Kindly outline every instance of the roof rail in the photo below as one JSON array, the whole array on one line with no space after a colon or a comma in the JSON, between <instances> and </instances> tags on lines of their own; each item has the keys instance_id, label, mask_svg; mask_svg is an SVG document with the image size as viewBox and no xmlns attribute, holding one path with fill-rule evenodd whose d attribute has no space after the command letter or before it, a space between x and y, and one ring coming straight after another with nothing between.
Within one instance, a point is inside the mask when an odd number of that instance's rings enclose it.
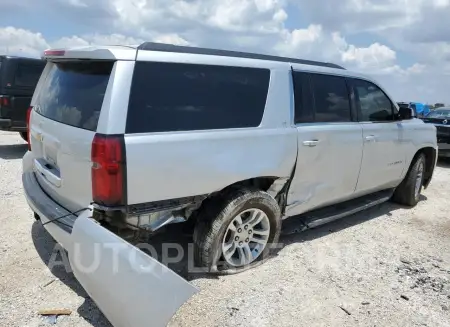
<instances>
[{"instance_id":1,"label":"roof rail","mask_svg":"<svg viewBox=\"0 0 450 327\"><path fill-rule=\"evenodd\" d=\"M243 58L263 60L285 62L309 65L326 67L330 68L345 69L344 67L331 63L308 60L291 58L251 53L234 51L204 48L197 47L183 46L169 44L150 42L145 42L138 47L138 50L158 51L165 52L186 53L193 54L212 55L219 56Z\"/></svg>"}]
</instances>

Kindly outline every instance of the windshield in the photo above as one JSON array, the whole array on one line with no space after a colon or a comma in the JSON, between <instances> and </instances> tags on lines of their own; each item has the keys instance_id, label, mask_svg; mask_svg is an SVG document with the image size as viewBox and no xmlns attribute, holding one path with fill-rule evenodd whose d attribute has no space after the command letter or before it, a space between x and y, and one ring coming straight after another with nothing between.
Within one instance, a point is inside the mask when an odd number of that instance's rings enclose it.
<instances>
[{"instance_id":1,"label":"windshield","mask_svg":"<svg viewBox=\"0 0 450 327\"><path fill-rule=\"evenodd\" d=\"M430 112L427 116L427 118L450 118L450 109L443 110L441 109L442 110L437 110Z\"/></svg>"}]
</instances>

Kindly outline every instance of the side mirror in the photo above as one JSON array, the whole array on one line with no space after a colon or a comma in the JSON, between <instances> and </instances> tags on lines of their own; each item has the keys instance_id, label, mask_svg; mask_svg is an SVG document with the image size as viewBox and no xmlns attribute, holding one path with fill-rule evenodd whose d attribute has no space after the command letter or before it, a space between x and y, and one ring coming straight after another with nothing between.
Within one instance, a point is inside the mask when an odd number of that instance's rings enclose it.
<instances>
[{"instance_id":1,"label":"side mirror","mask_svg":"<svg viewBox=\"0 0 450 327\"><path fill-rule=\"evenodd\" d=\"M412 108L404 108L400 107L399 110L398 115L398 119L401 120L409 120L414 118L414 112Z\"/></svg>"}]
</instances>

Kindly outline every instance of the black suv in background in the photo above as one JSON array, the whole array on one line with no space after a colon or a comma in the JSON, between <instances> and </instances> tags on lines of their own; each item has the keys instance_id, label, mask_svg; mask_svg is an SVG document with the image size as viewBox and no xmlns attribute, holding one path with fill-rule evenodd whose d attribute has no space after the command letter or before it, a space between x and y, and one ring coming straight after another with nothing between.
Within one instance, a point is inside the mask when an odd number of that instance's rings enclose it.
<instances>
[{"instance_id":1,"label":"black suv in background","mask_svg":"<svg viewBox=\"0 0 450 327\"><path fill-rule=\"evenodd\" d=\"M424 122L434 124L436 127L438 145L439 149L438 153L440 157L445 157L450 158L450 107L443 107L435 109L431 112L425 117L423 119Z\"/></svg>"},{"instance_id":2,"label":"black suv in background","mask_svg":"<svg viewBox=\"0 0 450 327\"><path fill-rule=\"evenodd\" d=\"M0 55L0 130L20 132L23 139L27 141L27 134L26 119L27 113L36 85L45 66L46 61L39 59L35 59L29 58Z\"/></svg>"}]
</instances>

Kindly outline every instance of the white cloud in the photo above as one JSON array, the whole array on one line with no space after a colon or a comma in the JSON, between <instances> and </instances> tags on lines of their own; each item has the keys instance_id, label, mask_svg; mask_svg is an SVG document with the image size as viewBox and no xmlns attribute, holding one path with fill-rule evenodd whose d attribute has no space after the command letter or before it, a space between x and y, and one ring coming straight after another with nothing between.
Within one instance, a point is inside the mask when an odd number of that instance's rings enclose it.
<instances>
[{"instance_id":1,"label":"white cloud","mask_svg":"<svg viewBox=\"0 0 450 327\"><path fill-rule=\"evenodd\" d=\"M370 69L385 68L390 66L394 64L396 59L396 52L384 45L377 43L375 43L365 48L358 48L353 45L348 45L346 50L341 53L341 58L344 63L352 63L356 64L358 68L365 70Z\"/></svg>"},{"instance_id":2,"label":"white cloud","mask_svg":"<svg viewBox=\"0 0 450 327\"><path fill-rule=\"evenodd\" d=\"M119 34L104 35L98 34L93 34L89 35L78 36L74 35L70 37L64 37L50 43L52 48L66 48L82 46L95 45L134 45L139 44L145 42L141 39L137 39L132 37L129 37Z\"/></svg>"},{"instance_id":3,"label":"white cloud","mask_svg":"<svg viewBox=\"0 0 450 327\"><path fill-rule=\"evenodd\" d=\"M158 36L153 39L154 42L157 42L171 44L185 46L190 44L188 41L176 34L172 33L173 34L163 34Z\"/></svg>"},{"instance_id":4,"label":"white cloud","mask_svg":"<svg viewBox=\"0 0 450 327\"><path fill-rule=\"evenodd\" d=\"M387 46L376 42L366 47L359 47L349 43L337 32L331 32L324 31L321 25L311 25L304 29L298 29L291 31L285 30L282 34L282 40L276 45L275 49L282 54L288 56L300 56L309 59L332 61L336 62L353 69L373 74L386 73L393 70L396 64L396 52Z\"/></svg>"},{"instance_id":5,"label":"white cloud","mask_svg":"<svg viewBox=\"0 0 450 327\"><path fill-rule=\"evenodd\" d=\"M6 54L27 56L34 57L39 56L41 50L46 48L49 46L44 38L41 33L34 33L30 31L23 29L19 29L12 27L8 27L0 29L0 53Z\"/></svg>"},{"instance_id":6,"label":"white cloud","mask_svg":"<svg viewBox=\"0 0 450 327\"><path fill-rule=\"evenodd\" d=\"M450 0L344 0L340 1L318 0L314 1L304 0L44 0L39 4L30 0L2 0L0 4L0 22L3 14L18 17L24 13L33 14L39 9L65 18L69 26L83 26L83 31L92 30L96 33L87 33L74 30L56 39L39 33L39 28L34 31L17 28L21 25L0 28L0 51L37 57L44 48L52 47L83 46L93 44L139 44L145 40L184 45L193 45L283 55L301 58L335 62L348 68L375 75L390 87L393 95L416 97L415 100L450 101L450 96L441 85L449 82L446 74L450 74L450 24L446 23L450 15ZM311 24L294 21L290 18L292 7L286 4L297 5L302 17L306 17Z\"/></svg>"},{"instance_id":7,"label":"white cloud","mask_svg":"<svg viewBox=\"0 0 450 327\"><path fill-rule=\"evenodd\" d=\"M284 44L286 45L285 52L291 52L299 48L309 44L313 44L323 38L322 29L322 25L311 25L305 29L296 29L292 31L285 30L283 34L285 39Z\"/></svg>"},{"instance_id":8,"label":"white cloud","mask_svg":"<svg viewBox=\"0 0 450 327\"><path fill-rule=\"evenodd\" d=\"M147 39L143 39L131 37L120 34L112 34L108 35L96 34L91 34L79 36L75 35L60 38L54 41L48 41L39 33L35 33L31 31L12 27L0 28L0 53L32 57L40 57L43 50L50 48L65 48L95 45L138 45L146 41L150 41L180 45L189 45L190 43L175 33L167 34L155 34Z\"/></svg>"},{"instance_id":9,"label":"white cloud","mask_svg":"<svg viewBox=\"0 0 450 327\"><path fill-rule=\"evenodd\" d=\"M282 6L285 0L205 0L177 1L155 0L148 1L142 0L112 0L108 5L108 11L119 18L115 21L115 27L127 31L137 27L156 28L161 31L176 26L182 28L193 24L202 25L207 28L216 28L228 31L239 32L252 30L258 32L270 33L280 30L287 16Z\"/></svg>"}]
</instances>

